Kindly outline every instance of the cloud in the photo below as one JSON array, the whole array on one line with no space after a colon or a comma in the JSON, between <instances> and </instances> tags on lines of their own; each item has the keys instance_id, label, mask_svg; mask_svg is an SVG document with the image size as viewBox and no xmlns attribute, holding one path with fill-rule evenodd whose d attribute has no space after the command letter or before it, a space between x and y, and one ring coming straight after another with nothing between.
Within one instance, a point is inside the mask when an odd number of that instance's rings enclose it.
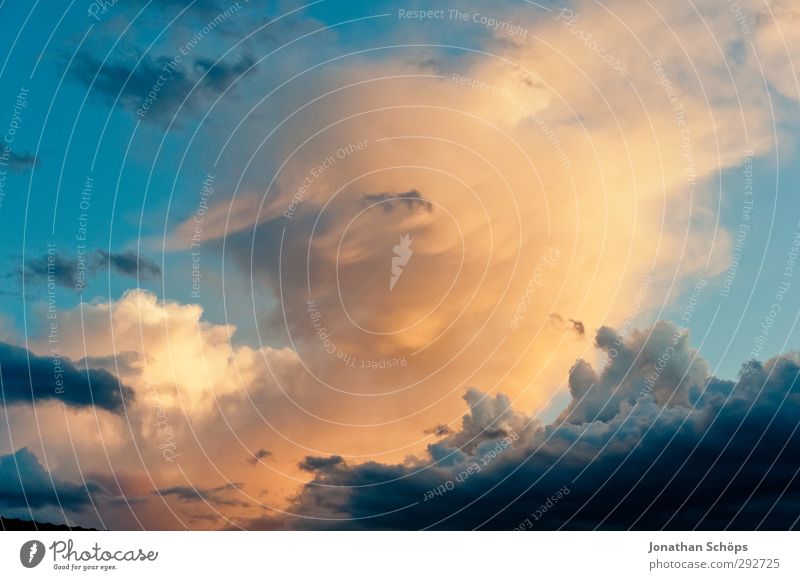
<instances>
[{"instance_id":1,"label":"cloud","mask_svg":"<svg viewBox=\"0 0 800 580\"><path fill-rule=\"evenodd\" d=\"M27 260L25 267L25 276L34 282L46 282L51 281L62 287L72 289L78 289L85 284L85 279L98 273L106 268L120 275L145 280L157 279L161 274L161 269L155 262L144 256L131 251L119 253L105 251L99 249L86 260L82 262L70 259L56 252L49 253L41 257Z\"/></svg>"},{"instance_id":2,"label":"cloud","mask_svg":"<svg viewBox=\"0 0 800 580\"><path fill-rule=\"evenodd\" d=\"M334 492L313 484L305 489L297 510L312 517L321 506L331 506L330 517L366 517L370 500L391 510L421 501L425 491L459 475L452 469L522 429L536 411L558 405L569 394L558 391L569 376L571 389L590 393L574 400L571 418L558 423L560 435L578 437L583 426L601 434L623 404L641 406L638 384L609 388L627 353L620 354L608 372L586 362L567 375L576 358L586 358L597 328L618 326L630 317L650 321L655 309L676 299L670 284L700 270L709 279L728 265L730 235L714 226L720 196L714 176L744 164L744 144L762 158L774 144L759 63L750 60L730 69L739 37L734 20L698 19L692 6L676 4L656 18L647 6L615 1L608 9L583 1L572 7L596 43L625 62L626 77L607 65L555 16L521 21L542 42L492 45L489 53L439 59L423 73L405 57L379 52L322 67L280 89L281 128L271 135L263 169L249 169L240 186L220 175L203 231L203 251L224 253L226 275L242 281L241 302L255 303L256 330L292 347L319 395L299 407L311 416L301 438L316 460L304 460L280 449L282 467L292 458L300 475L343 485ZM661 368L647 396L670 414L687 408L688 386L670 390L671 372ZM267 148L260 123L243 123L225 151L243 160ZM432 440L422 432L434 424L454 425L464 411L460 396L469 385L495 386L504 396L469 391L470 423L456 433ZM394 292L388 292L394 245L407 234L413 241L413 253ZM189 246L197 200L191 199L169 236L180 249ZM691 144L683 143L675 108L652 64L659 59L686 116ZM392 502L367 492L351 499L350 485L388 480L395 475L403 481L378 486ZM428 520L422 503L423 518L379 519L374 525L413 527ZM275 86L262 68L247 83L259 95ZM405 205L394 197L419 191L437 211L424 211L415 197ZM424 474L412 476L403 456L422 453ZM547 498L566 482L546 479L534 492ZM524 444L518 442L493 463L498 470ZM469 485L449 495L457 497L489 475L471 476ZM235 127L248 109L226 109ZM223 147L212 137L203 143L213 155ZM377 202L394 211L364 211L365 204ZM564 313L563 327L548 322L553 312ZM442 518L454 511L449 501L439 501ZM233 304L235 292L226 282L225 294ZM593 373L605 383L590 390ZM523 315L518 328L510 326L517 312ZM367 143L350 154L346 144ZM681 26L681 39L674 37L671 26ZM711 3L702 3L701 12L714 12ZM325 454L342 459L320 464ZM636 38L647 38L646 51Z\"/></svg>"},{"instance_id":3,"label":"cloud","mask_svg":"<svg viewBox=\"0 0 800 580\"><path fill-rule=\"evenodd\" d=\"M204 320L202 306L160 299L148 292L134 289L113 302L97 301L59 310L60 347L64 356L116 372L121 382L134 391L134 399L126 401L125 416L91 412L90 406L66 415L60 405L37 406L35 417L31 405L10 405L1 420L14 435L15 446L45 446L48 457L73 457L83 473L108 473L108 479L125 478L119 495L125 498L147 498L128 508L106 498L97 506L105 522L108 517L115 528L181 529L207 526L202 519L188 520L190 516L209 511L216 514L216 526L222 525L226 512L239 512L261 500L244 491L239 494L213 491L208 503L221 499L217 511L202 503L180 501L178 487L196 488L202 493L215 487L208 482L210 462L232 482L242 482L249 490L271 489L270 504L283 502L300 481L296 464L308 451L296 448L295 440L317 446L326 436L312 427L313 420L297 411L296 405L311 408L319 396L318 389L308 389L296 356L290 349L254 348L232 342L237 328ZM268 469L255 469L242 459L261 449L272 451ZM32 350L48 352L47 334L30 337ZM88 511L81 514L83 525L96 525ZM163 497L152 493L153 489L172 491ZM164 501L170 498L179 500L169 508ZM320 448L326 454L333 444L328 442ZM105 453L97 453L98 442L102 442ZM104 480L108 489L117 489ZM262 450L257 456L267 459Z\"/></svg>"},{"instance_id":4,"label":"cloud","mask_svg":"<svg viewBox=\"0 0 800 580\"><path fill-rule=\"evenodd\" d=\"M301 462L298 465L302 470L310 472L329 472L336 469L339 466L343 465L343 458L339 456L322 457L308 456Z\"/></svg>"},{"instance_id":5,"label":"cloud","mask_svg":"<svg viewBox=\"0 0 800 580\"><path fill-rule=\"evenodd\" d=\"M563 317L556 313L550 314L550 321L561 329L570 331L575 333L579 338L583 338L585 335L585 325L581 321L573 319L568 319L566 322Z\"/></svg>"},{"instance_id":6,"label":"cloud","mask_svg":"<svg viewBox=\"0 0 800 580\"><path fill-rule=\"evenodd\" d=\"M44 469L38 459L29 449L23 447L12 454L0 456L0 506L11 509L37 509L45 507L56 507L68 510L79 510L90 504L92 494L103 491L95 483L80 485L60 480Z\"/></svg>"},{"instance_id":7,"label":"cloud","mask_svg":"<svg viewBox=\"0 0 800 580\"><path fill-rule=\"evenodd\" d=\"M639 486L654 511L646 521L657 527L664 513L700 518L674 504L687 495L677 484L666 484L694 444L700 445L703 458L687 462L698 474L720 455L721 444L709 444L720 425L702 422L722 408L733 418L740 409L727 404L741 388L711 377L681 338L667 364L660 363L662 344L640 354L639 335L623 338L611 328L629 316L631 298L653 267L656 279L636 314L672 299L658 289L700 267L709 278L728 260L728 235L713 228L720 193L707 179L742 163L744 143L762 157L774 143L760 65L741 49L735 19L698 19L694 5L672 4L656 18L648 6L616 1L602 8L587 2L573 6L599 46L624 60L630 72L624 79L555 19L523 20L541 43L499 43L454 59L435 51L424 71L398 51L372 51L308 71L299 82L289 82L242 125L225 149L229 159L246 160L263 143L265 163L258 156L247 173L245 197L221 176L236 201L220 198L205 216L203 244L211 253L229 233L224 264L241 267L241 281L226 269L226 302L247 309L255 295L267 298L256 323L276 348L240 346L231 325L206 321L201 305L162 301L147 292L133 292L109 303L97 302L59 315L71 355L116 368L116 351L137 354L120 367L120 378L138 393L130 421L91 426L91 413L47 414L48 444L71 454L66 428L75 433L80 460L99 469L95 438L99 429L116 465L137 465L167 491L183 483L158 448L176 442L188 480L208 484L209 459L231 479L268 487L285 502L307 480L294 508L304 514L371 520L328 524L385 527L511 527L566 484L572 491L542 523L547 526L592 527L621 502L621 507L602 525L626 527L636 512L625 495L652 463L659 468ZM78 77L104 99L136 111L168 60L148 57L136 68L114 56L107 67L84 55L75 60ZM231 59L215 71L207 55L185 59L146 118L163 122L193 88L188 108L198 108L229 84L248 59ZM646 38L651 57L660 58L685 110L690 114L693 185L688 186L686 150L672 104L637 39ZM259 69L247 83L252 99L259 99L320 53L297 54ZM228 100L207 135L194 141L215 156L229 134L214 127L236 127L250 108ZM550 426L536 426L529 414L547 404L567 376L573 399L568 411ZM413 253L395 293L387 293L393 247L404 234L414 238ZM452 491L425 502L426 492L456 478L507 440L514 441ZM250 468L243 458L262 445L274 451L286 473L275 475ZM394 211L363 211L364 192L421 192L435 213L420 200L374 199ZM582 362L567 370L592 345L573 336L600 327L594 343L611 359L605 367ZM40 435L27 405L13 409L14 432L35 442ZM465 390L469 412L458 430L431 441L419 435L430 425L454 425L462 415ZM775 33L757 40L772 49L773 69L788 71ZM782 482L770 474L754 495L765 507ZM564 330L547 323L551 312L570 313ZM767 78L789 96L792 85L768 71ZM187 247L188 220L170 233ZM338 158L339 148L363 140L368 146ZM263 138L276 117L285 121L267 144ZM294 212L288 211L306 178L311 182ZM197 215L194 195L177 216ZM724 509L737 503L712 485ZM558 248L558 260L542 265L547 248ZM739 438L731 431L716 434L734 447ZM134 456L132 441L143 441L144 459ZM453 81L454 68L478 86ZM162 509L149 521L171 526ZM711 2L698 3L700 13L719 11ZM515 312L524 312L519 329L509 327ZM777 368L749 366L748 376ZM320 163L334 156L337 162L319 173ZM261 517L261 526L290 525ZM791 375L791 355L778 366ZM372 518L390 508L400 509L394 516ZM315 301L318 318L309 317L308 302ZM489 395L467 385L494 386ZM665 499L656 499L658 485L668 488ZM654 334L673 340L669 327ZM612 479L593 500L592 495L607 478ZM320 318L325 340L313 324ZM236 295L239 281L249 294Z\"/></svg>"},{"instance_id":8,"label":"cloud","mask_svg":"<svg viewBox=\"0 0 800 580\"><path fill-rule=\"evenodd\" d=\"M434 435L438 437L441 437L453 434L453 431L448 425L440 423L430 428L425 429L422 433L429 435Z\"/></svg>"},{"instance_id":9,"label":"cloud","mask_svg":"<svg viewBox=\"0 0 800 580\"><path fill-rule=\"evenodd\" d=\"M172 57L163 55L154 58L145 54L136 66L130 62L122 60L103 63L85 50L76 57L73 72L74 78L87 86L92 86L100 97L110 103L119 102L121 106L137 114L141 119L167 124L178 112L178 106L187 109L191 112L205 100L220 93L250 70L255 63L253 57L246 55L224 61L198 58L180 63L176 66L171 65ZM148 95L157 89L156 96L148 102Z\"/></svg>"},{"instance_id":10,"label":"cloud","mask_svg":"<svg viewBox=\"0 0 800 580\"><path fill-rule=\"evenodd\" d=\"M584 324L580 321L572 319L568 320L572 324L572 328L577 335L581 337L581 338L585 336L585 328Z\"/></svg>"},{"instance_id":11,"label":"cloud","mask_svg":"<svg viewBox=\"0 0 800 580\"><path fill-rule=\"evenodd\" d=\"M262 459L266 459L273 456L273 453L265 449L260 448L249 457L246 461L250 464L256 466Z\"/></svg>"},{"instance_id":12,"label":"cloud","mask_svg":"<svg viewBox=\"0 0 800 580\"><path fill-rule=\"evenodd\" d=\"M688 5L675 4L658 21L648 7L618 1L607 11L587 1L571 7L596 44L624 61L628 75L622 75L590 49L556 16L533 20L511 11L542 43L491 43L491 54L464 54L455 60L441 58L437 77L425 74L404 55L372 54L318 69L301 83L282 86L281 103L296 103L270 140L282 164L265 176L249 172L244 195L221 176L203 231L204 251L219 253L244 281L241 299L251 301L250 288L259 288L257 324L293 347L312 373L338 390L373 395L398 390L391 411L378 403L360 419L373 424L432 408L430 415L396 429L416 432L458 415L461 406L454 385L490 384L503 375L507 393L521 409L547 406L570 365L590 347L582 338L604 324L619 325L630 315L632 301L644 279L653 279L636 308L643 319L676 297L669 283L700 271L709 279L728 266L731 236L714 224L720 195L710 178L745 162L744 142L758 159L775 146L761 73L755 60L730 69L739 35L735 27L710 18L709 30ZM229 146L247 160L263 143L258 123L242 124ZM408 234L414 252L393 292L389 280L394 246ZM652 63L658 58L687 118L691 144L683 144L675 107ZM187 249L193 226L193 210L167 234L170 249ZM265 91L273 85L263 70L248 79L248 87ZM350 406L326 407L325 419L342 421ZM365 372L351 371L344 360L363 361ZM322 341L308 310L311 301L322 329ZM679 24L688 41L680 43L669 27ZM547 323L553 312L564 313L563 326ZM395 358L408 364L388 369L378 366ZM636 36L648 38L648 60ZM351 153L346 144L366 143ZM692 192L692 206L685 203L687 188ZM542 260L551 248L557 260ZM641 106L625 107L634 98Z\"/></svg>"},{"instance_id":13,"label":"cloud","mask_svg":"<svg viewBox=\"0 0 800 580\"><path fill-rule=\"evenodd\" d=\"M175 486L163 489L155 490L152 493L159 496L166 497L174 497L184 502L206 502L226 506L247 507L249 504L238 499L226 497L226 494L240 490L243 484L238 482L232 482L213 488L203 488L188 486Z\"/></svg>"},{"instance_id":14,"label":"cloud","mask_svg":"<svg viewBox=\"0 0 800 580\"><path fill-rule=\"evenodd\" d=\"M25 276L33 281L39 281L46 282L51 281L59 286L67 288L74 288L78 282L76 264L72 261L57 253L51 253L39 258L29 259L25 265Z\"/></svg>"},{"instance_id":15,"label":"cloud","mask_svg":"<svg viewBox=\"0 0 800 580\"><path fill-rule=\"evenodd\" d=\"M155 295L144 290L128 290L119 300L106 303L84 304L82 310L67 310L59 312L59 326L64 334L84 337L79 344L63 345L63 349L72 355L95 361L109 361L108 357L122 356L120 371L124 380L128 380L135 390L152 397L158 396L159 404L166 408L194 417L226 402L225 397L255 398L268 389L270 375L281 376L296 371L295 356L290 349L256 348L246 346L233 346L230 340L236 329L234 325L214 324L203 320L203 308L196 304L185 304L175 301L159 301ZM291 380L287 379L282 386L291 391Z\"/></svg>"},{"instance_id":16,"label":"cloud","mask_svg":"<svg viewBox=\"0 0 800 580\"><path fill-rule=\"evenodd\" d=\"M492 397L471 389L465 397L470 407L460 431L428 447L427 459L409 459L403 464L360 463L351 465L338 457L314 459L314 478L297 497L292 512L324 518L314 521L288 518L284 525L299 527L402 529L434 528L439 529L598 529L796 529L800 502L800 459L794 450L800 442L797 419L800 409L800 356L788 353L765 362L746 362L737 381L722 380L707 374L706 364L689 345L684 331L670 323L663 322L621 340L614 330L602 327L595 336L598 347L608 352L615 347L620 354L611 358L599 372L579 360L570 376L571 406L556 422L542 427L512 410L503 394Z\"/></svg>"},{"instance_id":17,"label":"cloud","mask_svg":"<svg viewBox=\"0 0 800 580\"><path fill-rule=\"evenodd\" d=\"M243 55L237 62L226 63L204 58L199 58L195 60L195 67L199 76L204 77L202 81L196 81L207 83L209 91L217 93L221 92L227 88L231 83L249 71L255 64L255 59L249 55Z\"/></svg>"},{"instance_id":18,"label":"cloud","mask_svg":"<svg viewBox=\"0 0 800 580\"><path fill-rule=\"evenodd\" d=\"M158 278L161 274L161 268L155 263L147 258L132 251L128 251L123 253L109 253L103 250L97 250L96 255L97 259L94 266L98 268L102 265L107 265L117 273L130 277L134 277L145 280Z\"/></svg>"},{"instance_id":19,"label":"cloud","mask_svg":"<svg viewBox=\"0 0 800 580\"><path fill-rule=\"evenodd\" d=\"M586 361L580 361L570 370L569 385L572 401L562 415L562 420L574 423L590 422L596 420L607 421L618 414L622 404L633 405L643 394L648 394L660 405L670 407L689 404L689 390L703 384L708 374L708 369L704 361L695 350L690 348L688 332L667 322L662 321L646 331L634 331L628 340L613 329L604 326L598 330L595 339L596 346L607 354L611 362L599 376Z\"/></svg>"},{"instance_id":20,"label":"cloud","mask_svg":"<svg viewBox=\"0 0 800 580\"><path fill-rule=\"evenodd\" d=\"M38 164L38 160L34 154L18 153L11 151L8 159L6 163L10 170L18 172L26 170L34 167Z\"/></svg>"},{"instance_id":21,"label":"cloud","mask_svg":"<svg viewBox=\"0 0 800 580\"><path fill-rule=\"evenodd\" d=\"M272 219L284 211L282 207L271 207L268 203L262 209L262 199L252 194L242 194L224 202L213 205L203 217L202 222L202 230L203 238L209 240L217 239L253 227L254 223L260 223L267 220ZM164 245L171 250L185 249L191 247L192 238L198 225L193 216L178 224L169 235ZM160 238L152 244L158 248L162 242Z\"/></svg>"},{"instance_id":22,"label":"cloud","mask_svg":"<svg viewBox=\"0 0 800 580\"><path fill-rule=\"evenodd\" d=\"M6 343L0 342L0 378L2 378L2 393L6 404L30 404L42 401L61 401L65 404L75 407L86 407L93 406L111 411L121 411L124 401L133 399L133 391L122 383L107 370L90 368L80 369L68 358L38 356L23 348Z\"/></svg>"},{"instance_id":23,"label":"cloud","mask_svg":"<svg viewBox=\"0 0 800 580\"><path fill-rule=\"evenodd\" d=\"M422 196L417 190L413 189L406 192L400 193L376 193L363 195L361 202L362 206L368 208L375 206L390 214L396 206L403 206L410 211L418 209L428 212L433 212L433 204Z\"/></svg>"}]
</instances>

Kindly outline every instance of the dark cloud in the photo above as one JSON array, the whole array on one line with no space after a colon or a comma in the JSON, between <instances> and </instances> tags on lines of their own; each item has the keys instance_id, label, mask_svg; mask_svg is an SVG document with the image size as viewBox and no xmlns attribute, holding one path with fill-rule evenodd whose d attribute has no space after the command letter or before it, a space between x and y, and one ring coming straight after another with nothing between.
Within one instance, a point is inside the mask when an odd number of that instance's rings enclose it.
<instances>
[{"instance_id":1,"label":"dark cloud","mask_svg":"<svg viewBox=\"0 0 800 580\"><path fill-rule=\"evenodd\" d=\"M37 356L24 348L0 342L0 391L5 405L25 403L29 404L46 400L58 400L70 406L81 407L95 406L112 411L120 411L123 406L123 400L128 401L133 399L133 390L123 384L111 373L102 369L85 368L79 369L67 358Z\"/></svg>"},{"instance_id":2,"label":"dark cloud","mask_svg":"<svg viewBox=\"0 0 800 580\"><path fill-rule=\"evenodd\" d=\"M11 171L17 172L26 170L34 167L38 164L38 160L35 155L22 153L19 154L12 151L10 154L6 164Z\"/></svg>"},{"instance_id":3,"label":"dark cloud","mask_svg":"<svg viewBox=\"0 0 800 580\"><path fill-rule=\"evenodd\" d=\"M204 90L211 90L211 92L219 93L226 89L235 79L244 74L255 64L255 60L252 56L246 55L241 57L238 61L228 63L222 62L216 62L210 59L197 59L195 62L195 72L198 78L197 82L201 82L199 79L204 76L202 82L204 86Z\"/></svg>"},{"instance_id":4,"label":"dark cloud","mask_svg":"<svg viewBox=\"0 0 800 580\"><path fill-rule=\"evenodd\" d=\"M557 327L565 331L570 331L575 333L578 337L583 338L585 335L585 327L581 320L569 319L566 322L563 317L556 313L554 313L549 316L549 321Z\"/></svg>"},{"instance_id":5,"label":"dark cloud","mask_svg":"<svg viewBox=\"0 0 800 580\"><path fill-rule=\"evenodd\" d=\"M339 458L318 458L306 468L316 476L296 498L293 512L332 520L287 519L285 525L297 528L314 527L394 529L683 529L791 529L800 526L800 354L785 354L765 362L746 362L736 382L709 376L707 365L690 346L685 330L663 321L652 328L623 337L606 326L597 331L596 344L608 357L598 370L579 360L570 372L569 386L573 399L567 410L552 425L534 426L528 418L514 412L503 394L492 397L471 389L465 397L470 408L459 431L428 447L427 457L393 465L371 462L351 466ZM257 528L260 519L242 525Z\"/></svg>"},{"instance_id":6,"label":"dark cloud","mask_svg":"<svg viewBox=\"0 0 800 580\"><path fill-rule=\"evenodd\" d=\"M84 262L86 278L92 277L102 270L109 270L121 275L142 280L148 280L157 279L161 274L161 269L157 264L146 257L131 251L119 253L111 253L98 249ZM25 264L26 278L33 282L52 282L61 287L73 289L79 289L82 281L79 277L79 261L67 258L57 253L51 253L38 258L30 259Z\"/></svg>"},{"instance_id":7,"label":"dark cloud","mask_svg":"<svg viewBox=\"0 0 800 580\"><path fill-rule=\"evenodd\" d=\"M439 437L451 435L455 432L446 424L438 424L433 427L424 430L422 434L431 435L435 435Z\"/></svg>"},{"instance_id":8,"label":"dark cloud","mask_svg":"<svg viewBox=\"0 0 800 580\"><path fill-rule=\"evenodd\" d=\"M56 253L51 253L38 258L29 259L25 265L25 273L27 278L34 282L41 281L46 283L50 281L61 287L70 288L74 288L78 282L76 264L72 261Z\"/></svg>"},{"instance_id":9,"label":"dark cloud","mask_svg":"<svg viewBox=\"0 0 800 580\"><path fill-rule=\"evenodd\" d=\"M240 507L249 507L248 503L235 498L226 497L228 493L238 491L244 484L236 482L231 482L227 484L212 488L202 488L190 486L175 486L163 489L153 491L152 494L164 497L174 497L185 502L206 502L218 505Z\"/></svg>"},{"instance_id":10,"label":"dark cloud","mask_svg":"<svg viewBox=\"0 0 800 580\"><path fill-rule=\"evenodd\" d=\"M76 57L73 74L77 80L88 86L92 86L103 99L110 103L118 102L121 106L139 115L140 119L161 122L170 122L180 106L192 112L202 99L215 96L224 90L235 80L250 70L256 61L250 56L244 55L235 60L218 61L202 58L182 61L176 65L170 65L174 57L162 56L155 58L145 55L138 64L133 60L102 63L88 52L82 52ZM148 95L158 87L154 97L148 101Z\"/></svg>"},{"instance_id":11,"label":"dark cloud","mask_svg":"<svg viewBox=\"0 0 800 580\"><path fill-rule=\"evenodd\" d=\"M31 510L47 507L59 507L66 510L77 511L91 503L91 495L102 490L95 483L88 483L84 486L63 481L55 477L43 467L36 456L24 446L12 454L0 456L0 506L9 509L26 509Z\"/></svg>"},{"instance_id":12,"label":"dark cloud","mask_svg":"<svg viewBox=\"0 0 800 580\"><path fill-rule=\"evenodd\" d=\"M289 521L279 514L266 514L264 515L248 519L246 522L246 529L257 530L280 531L289 529ZM235 523L224 528L227 530L240 530L245 526L239 525Z\"/></svg>"},{"instance_id":13,"label":"dark cloud","mask_svg":"<svg viewBox=\"0 0 800 580\"><path fill-rule=\"evenodd\" d=\"M119 274L140 279L157 279L161 274L161 268L155 263L147 258L132 251L128 251L123 253L111 253L101 250L97 250L96 253L97 260L94 265L95 269L102 266L106 266Z\"/></svg>"},{"instance_id":14,"label":"dark cloud","mask_svg":"<svg viewBox=\"0 0 800 580\"><path fill-rule=\"evenodd\" d=\"M413 189L409 191L401 193L381 193L367 194L363 195L360 201L361 205L365 207L376 205L384 211L388 213L394 210L396 206L401 205L412 211L419 209L428 212L433 212L433 206L431 202L425 198L417 190Z\"/></svg>"},{"instance_id":15,"label":"dark cloud","mask_svg":"<svg viewBox=\"0 0 800 580\"><path fill-rule=\"evenodd\" d=\"M268 458L273 456L273 453L265 449L261 448L254 452L251 457L247 458L247 462L253 465L257 465L260 460Z\"/></svg>"},{"instance_id":16,"label":"dark cloud","mask_svg":"<svg viewBox=\"0 0 800 580\"><path fill-rule=\"evenodd\" d=\"M343 457L336 455L332 456L324 457L307 456L304 460L299 463L298 466L302 470L314 473L317 472L328 472L343 464Z\"/></svg>"}]
</instances>

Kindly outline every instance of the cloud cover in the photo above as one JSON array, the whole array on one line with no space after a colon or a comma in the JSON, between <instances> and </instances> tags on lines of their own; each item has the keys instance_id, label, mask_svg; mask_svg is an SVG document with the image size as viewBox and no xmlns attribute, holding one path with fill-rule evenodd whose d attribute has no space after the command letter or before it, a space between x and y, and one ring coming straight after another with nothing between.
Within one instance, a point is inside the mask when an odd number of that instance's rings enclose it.
<instances>
[{"instance_id":1,"label":"cloud cover","mask_svg":"<svg viewBox=\"0 0 800 580\"><path fill-rule=\"evenodd\" d=\"M742 386L711 378L681 336L668 365L658 370L659 340L639 359L641 334L603 370L583 361L570 371L571 404L559 422L539 430L522 411L546 405L575 358L592 352L583 334L628 315L630 296L655 264L656 281L643 309L660 305L665 285L710 263L709 276L727 259L727 233L710 234L716 193L702 181L742 162L744 144L763 155L773 144L760 65L749 52L742 55L736 20L719 18L714 2L694 3L708 19L704 24L686 3L656 13L624 1L607 4L620 21L588 2L573 7L604 48L624 59L630 74L622 79L557 20L524 21L539 38L528 46L498 35L486 55L467 51L456 60L418 60L387 51L331 65L283 88L280 101L302 107L273 141L264 142L263 118L246 118L234 141L232 155L246 159L262 146L288 162L273 184L248 175L252 187L214 205L204 223L204 245L221 253L223 235L240 278L253 281L253 296L227 295L244 304L270 291L282 304L258 311L262 328L276 334L284 327L293 340L292 348L235 346L232 326L202 321L203 308L138 292L87 307L84 321L76 310L64 313L63 325L76 340L69 355L103 361L136 390L138 403L126 421L104 422L99 429L111 460L96 456L96 439L85 435L68 450L64 424L98 431L89 412L67 418L45 409L48 444L81 457L81 464L121 472L130 465L155 481L136 480L138 493L182 487L186 482L161 455L165 423L174 433L189 477L209 491L208 473L252 486L261 483L282 498L291 498L310 475L316 479L289 508L312 517L346 518L345 522L306 521L307 525L398 527L512 527L565 484L572 492L538 525L572 527L666 525L670 507L687 523L740 521L719 510L744 505L746 515L767 516L765 527L788 525L776 515L793 510L792 460L774 445L743 468L743 490L754 489L753 500L742 503L719 483L734 472L727 450L702 483L680 470L675 483L664 485L662 476L684 460L701 474L723 449L715 437L741 444L726 421L740 419L755 400L765 413L777 404ZM79 54L74 72L108 103L117 99L132 114L176 47L131 64ZM159 112L147 117L160 122L195 87L189 112L220 94L250 62L248 56L221 61L213 82L208 52L185 62ZM782 31L756 4L747 3L757 27L755 45L769 57L766 78L791 103L798 95L787 71ZM754 385L778 368L784 382L770 381L770 390L795 405L792 355L747 368ZM660 60L690 118L692 165L688 167L675 112L647 54ZM415 252L393 294L386 295L393 245L411 231ZM769 427L764 413L748 415L748 425L775 443L797 444L783 411ZM285 215L308 174L341 148L366 138L369 146L317 173L290 220ZM426 493L455 478L513 434L518 439L456 488L425 502ZM408 211L363 211L365 198L399 207L385 192L424 192L427 204L413 197ZM700 487L686 502L692 508L705 488L721 501L707 516L680 508L686 481ZM151 526L180 526L185 513L157 505L144 519ZM30 414L18 404L8 420L21 438L36 439ZM311 322L307 300L313 300L337 349L331 357ZM275 83L260 65L247 78L257 98ZM263 444L276 452L267 466L241 460ZM175 248L185 248L194 224L189 219L174 226ZM625 497L624 477L636 481L650 463L656 465L639 485L645 492ZM787 3L776 3L781 24L793 31L797 12ZM601 350L616 344L618 333L604 326L595 337ZM471 411L456 434L439 427L458 423L464 390ZM634 496L647 502L649 525L634 521ZM243 119L241 110L227 102L231 128ZM548 324L553 311L582 326ZM540 265L547 248L559 249L554 265ZM401 460L436 437L424 457ZM674 329L658 325L653 334L671 342ZM522 325L512 332L508 323L525 305ZM377 365L403 357L414 364L385 368ZM352 373L343 356L368 364ZM688 193L687 169L696 177L696 189ZM677 435L659 458L657 444ZM210 149L226 137L219 124ZM240 512L223 513L249 525ZM132 272L130 261L122 261L120 272ZM319 102L309 100L336 89Z\"/></svg>"},{"instance_id":2,"label":"cloud cover","mask_svg":"<svg viewBox=\"0 0 800 580\"><path fill-rule=\"evenodd\" d=\"M708 375L705 363L689 345L685 333L670 323L661 322L622 340L618 355L598 374L584 361L577 361L569 377L572 404L555 423L541 427L510 409L505 396L470 391L465 397L470 409L460 431L429 447L426 458L410 458L403 464L388 465L372 462L352 466L338 458L308 458L303 466L316 474L295 501L295 512L313 519L289 519L281 525L305 528L360 529L754 529L797 529L800 513L800 432L800 358L795 353L745 364L737 381L725 381ZM596 335L596 346L608 353L613 329L603 328ZM656 388L648 388L666 353L672 353L655 382ZM517 433L516 441L496 450L509 433ZM255 519L248 524L256 528L269 522Z\"/></svg>"}]
</instances>

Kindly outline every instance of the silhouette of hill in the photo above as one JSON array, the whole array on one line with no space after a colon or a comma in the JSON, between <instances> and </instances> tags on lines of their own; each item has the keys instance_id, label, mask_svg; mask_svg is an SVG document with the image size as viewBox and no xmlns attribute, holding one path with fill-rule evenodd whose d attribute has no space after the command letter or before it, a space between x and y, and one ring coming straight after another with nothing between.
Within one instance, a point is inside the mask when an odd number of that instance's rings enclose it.
<instances>
[{"instance_id":1,"label":"silhouette of hill","mask_svg":"<svg viewBox=\"0 0 800 580\"><path fill-rule=\"evenodd\" d=\"M30 520L26 520L10 518L5 518L0 515L0 530L7 531L98 531L92 528L72 527L62 524L55 524L38 522Z\"/></svg>"}]
</instances>

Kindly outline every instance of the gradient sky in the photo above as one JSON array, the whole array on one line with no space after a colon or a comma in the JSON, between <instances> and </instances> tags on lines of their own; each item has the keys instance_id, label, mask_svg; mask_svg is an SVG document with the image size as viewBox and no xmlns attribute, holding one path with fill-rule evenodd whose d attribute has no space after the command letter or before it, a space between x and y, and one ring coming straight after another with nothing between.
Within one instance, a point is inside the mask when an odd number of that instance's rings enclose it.
<instances>
[{"instance_id":1,"label":"gradient sky","mask_svg":"<svg viewBox=\"0 0 800 580\"><path fill-rule=\"evenodd\" d=\"M789 1L622 2L286 2L196 0L192 3L144 1L0 4L0 132L8 146L1 182L0 372L4 397L0 424L0 515L115 529L324 528L520 528L653 528L796 527L800 511L797 458L800 235L797 60L800 10ZM558 493L561 508L531 517Z\"/></svg>"}]
</instances>

